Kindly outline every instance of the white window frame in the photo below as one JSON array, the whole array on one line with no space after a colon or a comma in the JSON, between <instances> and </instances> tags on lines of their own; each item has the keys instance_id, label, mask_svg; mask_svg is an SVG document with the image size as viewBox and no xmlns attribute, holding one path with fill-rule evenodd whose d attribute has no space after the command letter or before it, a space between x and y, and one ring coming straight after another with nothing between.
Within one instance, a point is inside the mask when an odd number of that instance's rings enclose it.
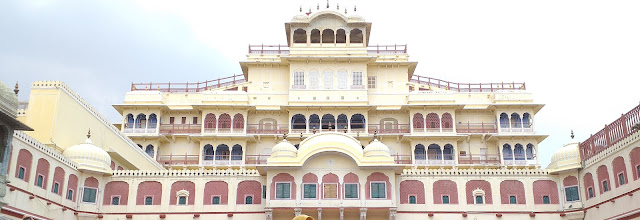
<instances>
[{"instance_id":1,"label":"white window frame","mask_svg":"<svg viewBox=\"0 0 640 220\"><path fill-rule=\"evenodd\" d=\"M318 184L316 183L302 183L302 199L305 200L315 200L319 199L318 191ZM315 193L315 198L306 198L305 195L305 185L314 185L316 186Z\"/></svg>"},{"instance_id":2,"label":"white window frame","mask_svg":"<svg viewBox=\"0 0 640 220\"><path fill-rule=\"evenodd\" d=\"M292 192L291 194L292 188L292 182L275 182L275 186L274 197L276 200L288 200L292 199ZM287 198L278 198L278 194L277 185L280 184L289 184L289 197Z\"/></svg>"},{"instance_id":3,"label":"white window frame","mask_svg":"<svg viewBox=\"0 0 640 220\"><path fill-rule=\"evenodd\" d=\"M323 71L322 77L323 87L321 88L325 89L330 90L334 89L334 85L333 85L335 80L334 77L334 72L329 70L325 70L327 71ZM329 76L331 77L329 81L328 75Z\"/></svg>"},{"instance_id":4,"label":"white window frame","mask_svg":"<svg viewBox=\"0 0 640 220\"><path fill-rule=\"evenodd\" d=\"M348 83L349 79L348 72L344 70L341 70L337 72L337 89L347 89L348 87Z\"/></svg>"},{"instance_id":5,"label":"white window frame","mask_svg":"<svg viewBox=\"0 0 640 220\"><path fill-rule=\"evenodd\" d=\"M440 199L441 197L441 204L451 204L451 196L448 194L441 194ZM448 203L444 203L444 197L447 196L448 198Z\"/></svg>"},{"instance_id":6,"label":"white window frame","mask_svg":"<svg viewBox=\"0 0 640 220\"><path fill-rule=\"evenodd\" d=\"M146 202L148 197L149 198L150 196L151 200L151 203L149 205L153 205L154 200L154 196L152 195L148 195L144 196L144 198L143 205L147 205Z\"/></svg>"},{"instance_id":7,"label":"white window frame","mask_svg":"<svg viewBox=\"0 0 640 220\"><path fill-rule=\"evenodd\" d=\"M97 204L98 192L98 188L92 187L83 186L82 189L83 194L82 192L81 202L83 203L90 204ZM95 199L94 197L94 202L88 202L84 201L85 188L86 189L94 189L96 190Z\"/></svg>"},{"instance_id":8,"label":"white window frame","mask_svg":"<svg viewBox=\"0 0 640 220\"><path fill-rule=\"evenodd\" d=\"M357 86L362 86L363 84L363 77L364 75L362 71L355 71L353 72L352 73L352 85Z\"/></svg>"},{"instance_id":9,"label":"white window frame","mask_svg":"<svg viewBox=\"0 0 640 220\"><path fill-rule=\"evenodd\" d=\"M46 180L45 181L45 176L39 173L38 174L37 172L36 177L35 185L43 189L44 189L46 184L45 182ZM38 180L41 176L42 178L42 180L41 185L38 185Z\"/></svg>"},{"instance_id":10,"label":"white window frame","mask_svg":"<svg viewBox=\"0 0 640 220\"><path fill-rule=\"evenodd\" d=\"M386 181L371 181L369 185L370 197L368 197L372 199L373 200L378 200L387 199L387 192L388 194L386 187L387 184ZM374 184L375 183L383 183L384 185L384 192L385 190L384 197L382 198L373 198L372 194L373 194L372 184Z\"/></svg>"},{"instance_id":11,"label":"white window frame","mask_svg":"<svg viewBox=\"0 0 640 220\"><path fill-rule=\"evenodd\" d=\"M189 202L188 202L190 194L189 191L183 189L176 192L176 204L174 205L189 205ZM180 199L181 197L185 197L185 202L184 204L180 204Z\"/></svg>"},{"instance_id":12,"label":"white window frame","mask_svg":"<svg viewBox=\"0 0 640 220\"><path fill-rule=\"evenodd\" d=\"M52 189L51 189L53 193L58 194L59 194L60 190L60 186L59 182L55 181L54 180L52 187ZM54 191L56 188L56 184L58 185L57 190L58 188L58 192L54 192Z\"/></svg>"},{"instance_id":13,"label":"white window frame","mask_svg":"<svg viewBox=\"0 0 640 220\"><path fill-rule=\"evenodd\" d=\"M320 74L319 72L314 70L309 72L309 89L311 89L316 90L321 88L320 85Z\"/></svg>"},{"instance_id":14,"label":"white window frame","mask_svg":"<svg viewBox=\"0 0 640 220\"><path fill-rule=\"evenodd\" d=\"M305 83L304 77L305 73L304 71L300 72L301 71L295 71L293 74L293 83L294 87L304 87Z\"/></svg>"},{"instance_id":15,"label":"white window frame","mask_svg":"<svg viewBox=\"0 0 640 220\"><path fill-rule=\"evenodd\" d=\"M417 198L418 199L416 194L408 194L407 200L407 204L418 204ZM412 195L415 199L415 203L411 203L411 199Z\"/></svg>"},{"instance_id":16,"label":"white window frame","mask_svg":"<svg viewBox=\"0 0 640 220\"><path fill-rule=\"evenodd\" d=\"M210 200L211 202L210 206L211 205L219 205L223 204L221 202L221 195L212 195ZM218 197L218 204L214 204L213 201L213 199L216 197Z\"/></svg>"},{"instance_id":17,"label":"white window frame","mask_svg":"<svg viewBox=\"0 0 640 220\"><path fill-rule=\"evenodd\" d=\"M356 200L360 199L359 194L360 196L359 189L360 191L359 184L360 183L343 183L343 188L342 186L343 194L343 199L348 200ZM356 185L356 197L354 198L347 198L346 195L346 185Z\"/></svg>"},{"instance_id":18,"label":"white window frame","mask_svg":"<svg viewBox=\"0 0 640 220\"><path fill-rule=\"evenodd\" d=\"M580 193L578 185L573 185L569 186L565 186L564 189L564 193L565 201L568 202L573 202L580 201ZM569 201L568 200L566 193L567 188L574 188L572 187L576 187L577 190L576 191L578 196L577 200Z\"/></svg>"},{"instance_id":19,"label":"white window frame","mask_svg":"<svg viewBox=\"0 0 640 220\"><path fill-rule=\"evenodd\" d=\"M244 199L242 204L247 205L255 205L256 203L254 202L255 198L254 194L245 194L243 198ZM252 204L247 204L246 201L247 197L251 197L252 198L251 203Z\"/></svg>"},{"instance_id":20,"label":"white window frame","mask_svg":"<svg viewBox=\"0 0 640 220\"><path fill-rule=\"evenodd\" d=\"M323 199L330 200L335 200L340 198L339 195L339 183L325 183L321 184L323 185ZM335 185L336 187L336 197L334 198L326 198L324 192L324 186L326 185Z\"/></svg>"},{"instance_id":21,"label":"white window frame","mask_svg":"<svg viewBox=\"0 0 640 220\"><path fill-rule=\"evenodd\" d=\"M487 203L484 190L477 188L479 189L474 190L472 194L473 196L473 204L478 205L486 205ZM482 204L478 204L477 201L477 196L480 196L482 199Z\"/></svg>"},{"instance_id":22,"label":"white window frame","mask_svg":"<svg viewBox=\"0 0 640 220\"><path fill-rule=\"evenodd\" d=\"M118 198L118 204L115 205L121 205L121 195L112 195L109 201L109 205L114 205L113 202L113 198Z\"/></svg>"},{"instance_id":23,"label":"white window frame","mask_svg":"<svg viewBox=\"0 0 640 220\"><path fill-rule=\"evenodd\" d=\"M377 85L377 76L368 76L367 79L367 88L370 89L376 89ZM374 83L371 83L372 82Z\"/></svg>"},{"instance_id":24,"label":"white window frame","mask_svg":"<svg viewBox=\"0 0 640 220\"><path fill-rule=\"evenodd\" d=\"M625 180L626 178L624 177L626 177L624 173L624 171L622 171L618 173L616 177L618 178L618 182L619 186L625 185L627 182ZM619 177L622 175L622 178Z\"/></svg>"}]
</instances>

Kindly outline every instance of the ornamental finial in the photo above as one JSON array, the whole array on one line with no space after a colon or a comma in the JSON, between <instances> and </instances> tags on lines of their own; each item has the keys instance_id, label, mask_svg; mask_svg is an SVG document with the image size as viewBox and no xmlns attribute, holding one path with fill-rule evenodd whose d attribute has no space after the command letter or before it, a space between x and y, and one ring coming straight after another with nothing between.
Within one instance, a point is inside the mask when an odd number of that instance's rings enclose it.
<instances>
[{"instance_id":1,"label":"ornamental finial","mask_svg":"<svg viewBox=\"0 0 640 220\"><path fill-rule=\"evenodd\" d=\"M300 4L299 12L302 12L302 8Z\"/></svg>"},{"instance_id":2,"label":"ornamental finial","mask_svg":"<svg viewBox=\"0 0 640 220\"><path fill-rule=\"evenodd\" d=\"M18 95L19 91L19 89L18 82L16 82L14 90L13 90L16 96Z\"/></svg>"},{"instance_id":3,"label":"ornamental finial","mask_svg":"<svg viewBox=\"0 0 640 220\"><path fill-rule=\"evenodd\" d=\"M378 132L377 128L374 132L374 133L373 137L374 141L377 140L377 137Z\"/></svg>"},{"instance_id":4,"label":"ornamental finial","mask_svg":"<svg viewBox=\"0 0 640 220\"><path fill-rule=\"evenodd\" d=\"M317 5L317 10L319 10L319 2Z\"/></svg>"},{"instance_id":5,"label":"ornamental finial","mask_svg":"<svg viewBox=\"0 0 640 220\"><path fill-rule=\"evenodd\" d=\"M354 6L354 12L358 11L357 10L357 8L355 4Z\"/></svg>"},{"instance_id":6,"label":"ornamental finial","mask_svg":"<svg viewBox=\"0 0 640 220\"><path fill-rule=\"evenodd\" d=\"M91 137L90 130L89 128L87 136L88 139Z\"/></svg>"},{"instance_id":7,"label":"ornamental finial","mask_svg":"<svg viewBox=\"0 0 640 220\"><path fill-rule=\"evenodd\" d=\"M337 4L337 10L341 9L339 8L339 4Z\"/></svg>"},{"instance_id":8,"label":"ornamental finial","mask_svg":"<svg viewBox=\"0 0 640 220\"><path fill-rule=\"evenodd\" d=\"M346 15L347 13L347 8L345 6L345 11L344 11Z\"/></svg>"},{"instance_id":9,"label":"ornamental finial","mask_svg":"<svg viewBox=\"0 0 640 220\"><path fill-rule=\"evenodd\" d=\"M286 130L283 134L283 140L286 141L287 139L287 134Z\"/></svg>"},{"instance_id":10,"label":"ornamental finial","mask_svg":"<svg viewBox=\"0 0 640 220\"><path fill-rule=\"evenodd\" d=\"M571 132L571 136L570 136L572 140L573 140L575 136L574 137L574 133L572 129Z\"/></svg>"},{"instance_id":11,"label":"ornamental finial","mask_svg":"<svg viewBox=\"0 0 640 220\"><path fill-rule=\"evenodd\" d=\"M329 2L329 0L327 0L327 3L326 8L328 9L330 7Z\"/></svg>"}]
</instances>

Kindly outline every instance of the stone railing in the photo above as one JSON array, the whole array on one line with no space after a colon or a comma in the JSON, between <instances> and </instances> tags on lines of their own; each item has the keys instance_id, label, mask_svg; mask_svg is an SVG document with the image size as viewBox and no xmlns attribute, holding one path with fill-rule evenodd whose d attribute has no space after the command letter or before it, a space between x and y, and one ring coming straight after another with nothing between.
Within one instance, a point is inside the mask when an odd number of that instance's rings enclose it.
<instances>
[{"instance_id":1,"label":"stone railing","mask_svg":"<svg viewBox=\"0 0 640 220\"><path fill-rule=\"evenodd\" d=\"M210 176L260 176L259 172L254 169L232 169L209 169L187 170L167 170L157 171L135 170L116 170L112 173L114 177L187 177Z\"/></svg>"},{"instance_id":2,"label":"stone railing","mask_svg":"<svg viewBox=\"0 0 640 220\"><path fill-rule=\"evenodd\" d=\"M38 150L43 153L72 168L77 170L77 164L69 159L65 157L61 153L56 150L41 143L23 132L19 131L14 131L14 138L16 138L24 142Z\"/></svg>"},{"instance_id":3,"label":"stone railing","mask_svg":"<svg viewBox=\"0 0 640 220\"><path fill-rule=\"evenodd\" d=\"M524 175L528 176L535 175L546 175L550 174L546 171L541 169L508 169L504 168L500 169L463 169L453 168L451 169L404 169L401 175L404 176L453 176L478 175L482 176L511 175Z\"/></svg>"},{"instance_id":4,"label":"stone railing","mask_svg":"<svg viewBox=\"0 0 640 220\"><path fill-rule=\"evenodd\" d=\"M583 160L584 166L586 168L613 154L617 153L617 152L635 142L640 140L640 132L636 132L629 135L627 136L609 147L608 147L596 154L588 158Z\"/></svg>"}]
</instances>

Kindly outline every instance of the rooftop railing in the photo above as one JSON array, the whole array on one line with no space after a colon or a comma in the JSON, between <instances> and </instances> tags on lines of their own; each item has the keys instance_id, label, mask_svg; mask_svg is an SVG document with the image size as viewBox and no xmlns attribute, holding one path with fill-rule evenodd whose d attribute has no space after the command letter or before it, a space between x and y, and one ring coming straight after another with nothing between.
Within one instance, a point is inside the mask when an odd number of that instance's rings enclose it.
<instances>
[{"instance_id":1,"label":"rooftop railing","mask_svg":"<svg viewBox=\"0 0 640 220\"><path fill-rule=\"evenodd\" d=\"M418 75L414 75L410 80L410 82L426 85L437 88L454 91L461 92L494 92L500 90L526 90L525 83L506 82L496 83L458 83L446 81L429 77L420 76Z\"/></svg>"},{"instance_id":2,"label":"rooftop railing","mask_svg":"<svg viewBox=\"0 0 640 220\"><path fill-rule=\"evenodd\" d=\"M248 45L248 53L252 55L290 55L290 48L286 45L267 45L262 44L258 45ZM407 54L407 45L406 44L402 45L372 45L367 47L367 54L372 55L392 55ZM332 42L328 44L333 44Z\"/></svg>"},{"instance_id":3,"label":"rooftop railing","mask_svg":"<svg viewBox=\"0 0 640 220\"><path fill-rule=\"evenodd\" d=\"M458 158L458 163L461 164L480 164L495 165L500 164L500 156L497 154L467 154L463 155L459 155Z\"/></svg>"},{"instance_id":4,"label":"rooftop railing","mask_svg":"<svg viewBox=\"0 0 640 220\"><path fill-rule=\"evenodd\" d=\"M161 124L160 127L160 133L163 134L187 134L200 133L201 131L201 124Z\"/></svg>"},{"instance_id":5,"label":"rooftop railing","mask_svg":"<svg viewBox=\"0 0 640 220\"><path fill-rule=\"evenodd\" d=\"M638 129L633 129L634 125L640 123L640 104L610 124L606 125L605 128L592 135L587 139L579 144L580 154L583 161L588 159L596 155L630 135L638 131Z\"/></svg>"},{"instance_id":6,"label":"rooftop railing","mask_svg":"<svg viewBox=\"0 0 640 220\"><path fill-rule=\"evenodd\" d=\"M246 82L246 80L242 74L201 82L188 83L151 83L132 83L131 87L131 91L152 91L189 93L205 91L232 85Z\"/></svg>"}]
</instances>

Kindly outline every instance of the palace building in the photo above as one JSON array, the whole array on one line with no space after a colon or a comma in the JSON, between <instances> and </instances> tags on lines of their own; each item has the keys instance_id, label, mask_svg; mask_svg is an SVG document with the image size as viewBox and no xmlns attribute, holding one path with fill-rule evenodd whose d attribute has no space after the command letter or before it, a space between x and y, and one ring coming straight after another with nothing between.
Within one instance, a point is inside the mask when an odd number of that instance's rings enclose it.
<instances>
[{"instance_id":1,"label":"palace building","mask_svg":"<svg viewBox=\"0 0 640 220\"><path fill-rule=\"evenodd\" d=\"M246 60L240 62L242 74L196 83L133 83L123 102L112 105L123 116L120 123L112 124L62 81L34 81L28 102L11 105L14 117L2 117L2 149L7 149L8 162L2 161L7 181L0 198L4 205L1 213L8 219L290 219L303 214L318 219L603 219L627 219L640 217L640 135L636 124L640 123L640 105L586 140L567 144L555 153L548 167L540 166L538 145L548 136L536 129L536 115L545 105L534 101L524 83L458 83L422 76L415 72L418 62L410 60L406 45L370 45L371 24L353 10L336 10L328 7L297 15L285 24L286 45L250 45ZM2 86L3 103L19 93Z\"/></svg>"}]
</instances>

